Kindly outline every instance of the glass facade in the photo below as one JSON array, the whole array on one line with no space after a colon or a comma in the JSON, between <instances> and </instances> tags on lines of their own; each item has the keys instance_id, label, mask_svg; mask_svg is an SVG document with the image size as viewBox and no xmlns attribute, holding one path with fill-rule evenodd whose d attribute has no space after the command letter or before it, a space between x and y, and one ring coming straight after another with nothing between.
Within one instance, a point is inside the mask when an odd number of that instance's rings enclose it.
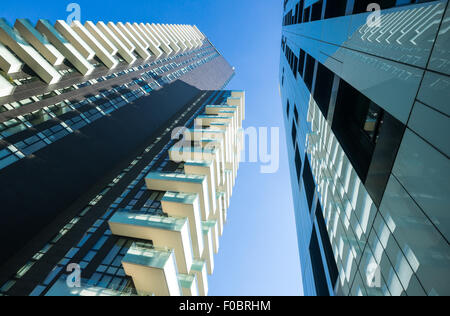
<instances>
[{"instance_id":1,"label":"glass facade","mask_svg":"<svg viewBox=\"0 0 450 316\"><path fill-rule=\"evenodd\" d=\"M305 1L285 0L285 14L281 44L280 83L287 133L292 135L288 142L304 291L306 295L448 295L450 291L450 250L447 230L450 226L446 201L450 193L448 140L444 140L449 124L448 112L442 107L444 98L449 97L448 44L448 1L381 1L379 25L367 23L370 14L365 11L371 1Z\"/></svg>"}]
</instances>

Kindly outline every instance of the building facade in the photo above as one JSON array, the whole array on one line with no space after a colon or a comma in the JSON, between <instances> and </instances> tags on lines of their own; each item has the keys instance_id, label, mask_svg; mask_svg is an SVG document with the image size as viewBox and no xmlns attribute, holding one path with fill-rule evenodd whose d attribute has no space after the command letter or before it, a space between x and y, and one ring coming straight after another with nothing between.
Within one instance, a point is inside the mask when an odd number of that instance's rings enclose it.
<instances>
[{"instance_id":1,"label":"building facade","mask_svg":"<svg viewBox=\"0 0 450 316\"><path fill-rule=\"evenodd\" d=\"M291 171L304 291L306 295L450 295L450 219L448 209L450 193L449 132L450 64L449 39L450 11L447 1L407 1L397 0L377 1L355 0L285 0L281 46L280 83Z\"/></svg>"},{"instance_id":2,"label":"building facade","mask_svg":"<svg viewBox=\"0 0 450 316\"><path fill-rule=\"evenodd\" d=\"M219 238L223 232L239 162L237 158L241 147L240 131L245 110L245 92L222 90L234 75L234 70L196 26L135 23L74 22L69 26L66 22L41 20L34 26L26 19L18 19L13 26L4 19L0 19L0 189L1 210L0 235L7 243L2 243L0 258L0 295L175 295L208 295L207 275L214 271L214 257L219 251Z\"/></svg>"}]
</instances>

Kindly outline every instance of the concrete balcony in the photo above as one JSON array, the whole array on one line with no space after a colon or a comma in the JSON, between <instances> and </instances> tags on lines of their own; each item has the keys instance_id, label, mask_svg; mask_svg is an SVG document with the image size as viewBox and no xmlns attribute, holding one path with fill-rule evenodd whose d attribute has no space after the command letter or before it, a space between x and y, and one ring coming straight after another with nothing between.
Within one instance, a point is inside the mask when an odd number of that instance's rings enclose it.
<instances>
[{"instance_id":1,"label":"concrete balcony","mask_svg":"<svg viewBox=\"0 0 450 316\"><path fill-rule=\"evenodd\" d=\"M202 259L206 261L207 271L209 275L212 275L214 270L214 247L213 234L211 226L202 221L202 228L205 247L203 252Z\"/></svg>"},{"instance_id":2,"label":"concrete balcony","mask_svg":"<svg viewBox=\"0 0 450 316\"><path fill-rule=\"evenodd\" d=\"M58 65L62 64L65 58L49 41L32 26L31 22L27 19L17 19L14 26L19 32L23 38L31 44L50 64L54 65Z\"/></svg>"},{"instance_id":3,"label":"concrete balcony","mask_svg":"<svg viewBox=\"0 0 450 316\"><path fill-rule=\"evenodd\" d=\"M171 192L167 192L161 201L163 211L170 216L179 217L187 217L189 221L191 239L194 257L200 258L203 252L204 246L201 223L200 199L198 194L194 194Z\"/></svg>"},{"instance_id":4,"label":"concrete balcony","mask_svg":"<svg viewBox=\"0 0 450 316\"><path fill-rule=\"evenodd\" d=\"M23 66L23 63L19 60L4 46L0 43L0 69L4 71L5 73L10 74L16 73L20 71Z\"/></svg>"},{"instance_id":5,"label":"concrete balcony","mask_svg":"<svg viewBox=\"0 0 450 316\"><path fill-rule=\"evenodd\" d=\"M117 46L118 53L124 60L130 64L134 63L137 59L134 55L133 53L134 49L135 48L131 49L110 29L107 25L100 21L96 25L99 30L103 33L105 38L107 38L116 48Z\"/></svg>"},{"instance_id":6,"label":"concrete balcony","mask_svg":"<svg viewBox=\"0 0 450 316\"><path fill-rule=\"evenodd\" d=\"M116 26L121 32L135 48L136 53L144 60L148 60L151 56L151 55L147 49L135 35L135 32L132 31L132 27L131 25L127 26L129 23L125 25L119 21L116 25Z\"/></svg>"},{"instance_id":7,"label":"concrete balcony","mask_svg":"<svg viewBox=\"0 0 450 316\"><path fill-rule=\"evenodd\" d=\"M183 296L199 296L199 291L197 279L196 274L189 275L183 274L179 274L178 276L178 280L180 284L182 291Z\"/></svg>"},{"instance_id":8,"label":"concrete balcony","mask_svg":"<svg viewBox=\"0 0 450 316\"><path fill-rule=\"evenodd\" d=\"M132 278L138 294L142 296L147 296L153 294L157 296L182 296L182 291L178 280L175 256L174 252L166 249L149 247L145 245L134 243L122 261L122 263L125 273Z\"/></svg>"},{"instance_id":9,"label":"concrete balcony","mask_svg":"<svg viewBox=\"0 0 450 316\"><path fill-rule=\"evenodd\" d=\"M155 58L159 58L163 53L159 47L160 45L158 41L149 33L145 27L145 25L141 23L142 24L133 23L133 26L135 29L141 36L146 42L148 46L148 48L151 52Z\"/></svg>"},{"instance_id":10,"label":"concrete balcony","mask_svg":"<svg viewBox=\"0 0 450 316\"><path fill-rule=\"evenodd\" d=\"M118 65L119 61L111 55L95 37L78 21L74 21L72 24L72 29L76 32L78 36L82 39L92 48L96 55L105 66L109 69L114 69Z\"/></svg>"},{"instance_id":11,"label":"concrete balcony","mask_svg":"<svg viewBox=\"0 0 450 316\"><path fill-rule=\"evenodd\" d=\"M111 231L114 235L152 241L154 245L167 247L174 250L178 271L181 273L189 274L191 269L193 259L193 255L188 218L163 217L118 210L108 222Z\"/></svg>"},{"instance_id":12,"label":"concrete balcony","mask_svg":"<svg viewBox=\"0 0 450 316\"><path fill-rule=\"evenodd\" d=\"M45 82L48 84L53 84L58 82L62 77L58 71L37 51L24 39L20 35L17 30L10 26L5 19L0 19L0 41L9 48L28 66Z\"/></svg>"},{"instance_id":13,"label":"concrete balcony","mask_svg":"<svg viewBox=\"0 0 450 316\"><path fill-rule=\"evenodd\" d=\"M151 25L158 33L164 40L167 45L173 50L174 54L177 54L181 49L177 44L175 40L166 32L167 31L160 26L162 25L156 24L151 24Z\"/></svg>"},{"instance_id":14,"label":"concrete balcony","mask_svg":"<svg viewBox=\"0 0 450 316\"><path fill-rule=\"evenodd\" d=\"M66 39L46 20L39 20L36 26L36 29L43 34L68 61L84 76L86 76L92 73L94 69L94 67L70 42Z\"/></svg>"},{"instance_id":15,"label":"concrete balcony","mask_svg":"<svg viewBox=\"0 0 450 316\"><path fill-rule=\"evenodd\" d=\"M80 52L82 56L88 60L94 59L95 53L87 43L63 20L57 20L54 26L57 31L67 39L78 52Z\"/></svg>"},{"instance_id":16,"label":"concrete balcony","mask_svg":"<svg viewBox=\"0 0 450 316\"><path fill-rule=\"evenodd\" d=\"M171 47L170 49L170 42L166 39L163 36L156 28L148 23L144 25L148 31L160 44L160 48L168 55L170 55L173 51Z\"/></svg>"},{"instance_id":17,"label":"concrete balcony","mask_svg":"<svg viewBox=\"0 0 450 316\"><path fill-rule=\"evenodd\" d=\"M210 221L203 222L203 224L205 227L209 227L211 231L213 245L213 249L215 254L218 254L219 250L219 233L218 222L214 220L208 220Z\"/></svg>"},{"instance_id":18,"label":"concrete balcony","mask_svg":"<svg viewBox=\"0 0 450 316\"><path fill-rule=\"evenodd\" d=\"M207 296L208 294L208 288L207 269L206 262L205 260L197 259L199 260L194 260L192 267L192 273L196 274L198 284L199 296Z\"/></svg>"},{"instance_id":19,"label":"concrete balcony","mask_svg":"<svg viewBox=\"0 0 450 316\"><path fill-rule=\"evenodd\" d=\"M14 90L14 86L9 82L2 76L0 74L0 97L11 95Z\"/></svg>"},{"instance_id":20,"label":"concrete balcony","mask_svg":"<svg viewBox=\"0 0 450 316\"><path fill-rule=\"evenodd\" d=\"M101 30L91 21L87 21L84 25L85 27L96 40L106 49L108 53L112 56L116 55L118 52L118 48L109 40L107 36L103 34Z\"/></svg>"},{"instance_id":21,"label":"concrete balcony","mask_svg":"<svg viewBox=\"0 0 450 316\"><path fill-rule=\"evenodd\" d=\"M216 217L213 219L217 220L218 224L219 232L219 236L222 236L223 234L224 225L225 221L224 214L223 205L224 193L222 192L217 191L216 194L216 198L217 208Z\"/></svg>"},{"instance_id":22,"label":"concrete balcony","mask_svg":"<svg viewBox=\"0 0 450 316\"><path fill-rule=\"evenodd\" d=\"M209 217L210 204L209 199L209 190L207 186L207 181L206 176L196 175L172 174L157 173L151 172L146 176L145 181L148 189L151 190L167 192L167 191L174 192L193 193L199 195L202 220L207 220Z\"/></svg>"},{"instance_id":23,"label":"concrete balcony","mask_svg":"<svg viewBox=\"0 0 450 316\"><path fill-rule=\"evenodd\" d=\"M184 164L184 170L186 174L201 175L206 176L207 183L209 194L210 208L210 212L209 219L215 218L216 214L217 205L216 204L216 185L215 187L216 181L215 179L216 175L216 166L215 162L207 161L189 161Z\"/></svg>"}]
</instances>

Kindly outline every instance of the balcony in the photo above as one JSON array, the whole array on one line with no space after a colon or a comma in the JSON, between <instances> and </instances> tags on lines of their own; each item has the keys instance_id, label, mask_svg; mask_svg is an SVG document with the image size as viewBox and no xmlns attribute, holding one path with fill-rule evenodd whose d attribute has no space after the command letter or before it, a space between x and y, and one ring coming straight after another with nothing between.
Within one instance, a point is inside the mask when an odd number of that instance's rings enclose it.
<instances>
[{"instance_id":1,"label":"balcony","mask_svg":"<svg viewBox=\"0 0 450 316\"><path fill-rule=\"evenodd\" d=\"M146 296L153 292L156 296L182 296L182 291L178 279L174 252L166 249L159 248L154 248L144 245L135 243L130 249L122 261L123 266L126 274L132 277L134 284L139 295Z\"/></svg>"},{"instance_id":2,"label":"balcony","mask_svg":"<svg viewBox=\"0 0 450 316\"><path fill-rule=\"evenodd\" d=\"M202 218L202 220L207 220L209 217L209 193L208 195L209 190L207 186L207 181L205 176L197 175L173 174L167 174L151 172L146 176L145 181L149 190L168 192L166 191L176 192L193 193L199 195Z\"/></svg>"},{"instance_id":3,"label":"balcony","mask_svg":"<svg viewBox=\"0 0 450 316\"><path fill-rule=\"evenodd\" d=\"M167 247L174 250L179 273L189 274L192 266L193 256L189 227L189 222L187 218L164 217L137 213L125 211L117 211L109 221L109 226L111 231L114 235L152 241L154 245Z\"/></svg>"},{"instance_id":4,"label":"balcony","mask_svg":"<svg viewBox=\"0 0 450 316\"><path fill-rule=\"evenodd\" d=\"M171 216L178 217L187 217L189 221L191 239L194 257L200 258L203 252L204 247L201 223L201 215L199 198L198 194L179 193L173 192L167 192L161 201L163 211Z\"/></svg>"}]
</instances>

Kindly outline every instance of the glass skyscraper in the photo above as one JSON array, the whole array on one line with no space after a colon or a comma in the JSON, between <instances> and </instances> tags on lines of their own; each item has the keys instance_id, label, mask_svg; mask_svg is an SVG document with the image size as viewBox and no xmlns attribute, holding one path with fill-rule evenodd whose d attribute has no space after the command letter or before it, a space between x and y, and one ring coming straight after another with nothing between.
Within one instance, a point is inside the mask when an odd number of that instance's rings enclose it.
<instances>
[{"instance_id":1,"label":"glass skyscraper","mask_svg":"<svg viewBox=\"0 0 450 316\"><path fill-rule=\"evenodd\" d=\"M0 19L0 189L1 213L0 232L2 240L0 255L0 295L208 295L207 275L214 271L214 257L218 250L238 169L241 144L240 131L245 110L245 92L223 90L234 74L234 70L196 26L139 23L67 22L40 20L34 25L27 19L18 19L13 26L6 19Z\"/></svg>"},{"instance_id":2,"label":"glass skyscraper","mask_svg":"<svg viewBox=\"0 0 450 316\"><path fill-rule=\"evenodd\" d=\"M285 0L281 46L280 83L286 130L304 291L306 295L450 295L450 219L448 210L450 191L449 134L450 64L449 39L450 11L447 1L388 0L384 1L348 0Z\"/></svg>"}]
</instances>

